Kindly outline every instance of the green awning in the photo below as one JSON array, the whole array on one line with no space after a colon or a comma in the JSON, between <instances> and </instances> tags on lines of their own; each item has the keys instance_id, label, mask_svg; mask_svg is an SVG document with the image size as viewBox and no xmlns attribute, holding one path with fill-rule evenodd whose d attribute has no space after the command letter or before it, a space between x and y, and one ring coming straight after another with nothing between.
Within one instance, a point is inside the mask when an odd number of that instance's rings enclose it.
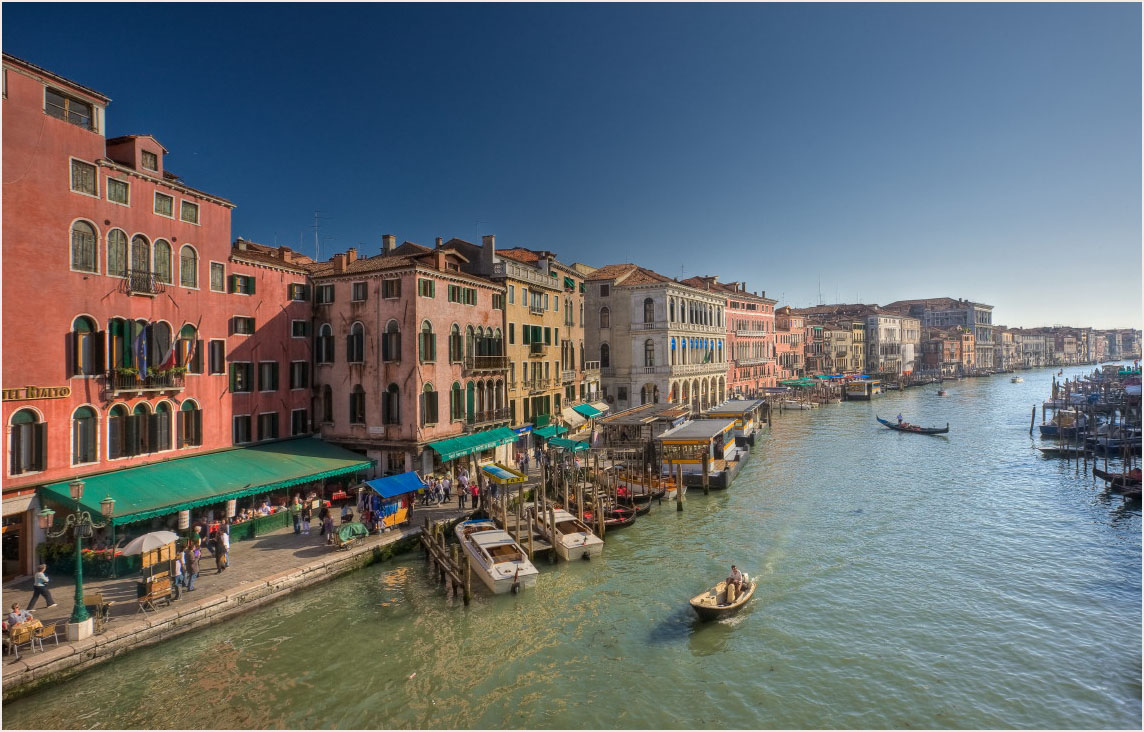
<instances>
[{"instance_id":1,"label":"green awning","mask_svg":"<svg viewBox=\"0 0 1144 732\"><path fill-rule=\"evenodd\" d=\"M500 445L514 442L518 436L514 431L506 427L499 427L494 429L442 440L431 443L428 446L438 453L442 461L448 461Z\"/></svg>"},{"instance_id":2,"label":"green awning","mask_svg":"<svg viewBox=\"0 0 1144 732\"><path fill-rule=\"evenodd\" d=\"M533 430L533 434L541 438L550 439L559 435L568 432L567 428L561 425L552 425Z\"/></svg>"},{"instance_id":3,"label":"green awning","mask_svg":"<svg viewBox=\"0 0 1144 732\"><path fill-rule=\"evenodd\" d=\"M85 478L83 507L97 517L100 511L100 501L109 495L116 501L112 524L121 525L246 496L268 492L343 474L370 469L372 462L361 455L315 438L296 439L170 460L165 462L120 470ZM41 487L42 495L66 506L73 505L67 481Z\"/></svg>"},{"instance_id":4,"label":"green awning","mask_svg":"<svg viewBox=\"0 0 1144 732\"><path fill-rule=\"evenodd\" d=\"M572 407L572 409L583 416L589 418L593 418L603 413L603 412L588 404L580 404Z\"/></svg>"},{"instance_id":5,"label":"green awning","mask_svg":"<svg viewBox=\"0 0 1144 732\"><path fill-rule=\"evenodd\" d=\"M567 450L572 453L589 450L589 444L585 441L565 439L557 437L550 439L548 445Z\"/></svg>"},{"instance_id":6,"label":"green awning","mask_svg":"<svg viewBox=\"0 0 1144 732\"><path fill-rule=\"evenodd\" d=\"M567 288L575 289L575 284L574 280L568 277L564 277L564 286Z\"/></svg>"}]
</instances>

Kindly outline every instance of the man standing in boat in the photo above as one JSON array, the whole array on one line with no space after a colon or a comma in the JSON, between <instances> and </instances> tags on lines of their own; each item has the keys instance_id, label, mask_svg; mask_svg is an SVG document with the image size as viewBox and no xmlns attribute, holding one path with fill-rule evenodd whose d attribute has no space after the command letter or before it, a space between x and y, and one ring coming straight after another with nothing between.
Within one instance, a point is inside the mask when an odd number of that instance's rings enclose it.
<instances>
[{"instance_id":1,"label":"man standing in boat","mask_svg":"<svg viewBox=\"0 0 1144 732\"><path fill-rule=\"evenodd\" d=\"M903 423L903 416L899 413L897 416L897 421L898 425L902 425Z\"/></svg>"}]
</instances>

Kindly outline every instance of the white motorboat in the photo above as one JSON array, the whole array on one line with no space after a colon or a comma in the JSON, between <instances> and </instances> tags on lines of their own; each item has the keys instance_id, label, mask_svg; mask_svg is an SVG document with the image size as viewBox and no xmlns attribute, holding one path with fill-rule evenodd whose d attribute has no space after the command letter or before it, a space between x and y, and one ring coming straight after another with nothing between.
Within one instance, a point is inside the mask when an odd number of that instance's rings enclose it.
<instances>
[{"instance_id":1,"label":"white motorboat","mask_svg":"<svg viewBox=\"0 0 1144 732\"><path fill-rule=\"evenodd\" d=\"M538 530L554 548L558 556L565 560L588 558L602 554L604 543L587 525L565 510L561 509L553 509L553 516L555 523L555 531L550 531L550 517L548 512L543 512L538 521Z\"/></svg>"},{"instance_id":2,"label":"white motorboat","mask_svg":"<svg viewBox=\"0 0 1144 732\"><path fill-rule=\"evenodd\" d=\"M1014 376L1010 378L1011 383L1023 383L1024 379L1020 376Z\"/></svg>"},{"instance_id":3,"label":"white motorboat","mask_svg":"<svg viewBox=\"0 0 1144 732\"><path fill-rule=\"evenodd\" d=\"M492 520L468 520L457 524L455 532L473 570L493 593L502 594L510 591L518 582L521 589L535 587L538 571L521 548L507 532L500 530Z\"/></svg>"},{"instance_id":4,"label":"white motorboat","mask_svg":"<svg viewBox=\"0 0 1144 732\"><path fill-rule=\"evenodd\" d=\"M782 403L782 408L785 410L808 410L817 408L817 404L810 402L804 402L791 400L787 400Z\"/></svg>"}]
</instances>

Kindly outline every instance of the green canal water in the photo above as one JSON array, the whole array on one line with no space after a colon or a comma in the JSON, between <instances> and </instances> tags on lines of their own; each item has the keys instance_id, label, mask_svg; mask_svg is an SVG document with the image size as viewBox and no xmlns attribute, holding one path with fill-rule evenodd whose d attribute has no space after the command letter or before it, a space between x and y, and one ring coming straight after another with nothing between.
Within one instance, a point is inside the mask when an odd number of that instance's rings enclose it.
<instances>
[{"instance_id":1,"label":"green canal water","mask_svg":"<svg viewBox=\"0 0 1144 732\"><path fill-rule=\"evenodd\" d=\"M948 398L927 387L780 417L730 490L705 497L693 489L681 515L665 502L630 528L610 535L601 561L542 566L537 591L514 597L479 593L469 608L445 600L419 556L375 566L215 627L139 651L2 708L4 728L392 727L397 728L1141 728L1141 518L1139 508L1102 494L1064 462L1040 458L1028 433L1030 407L1048 395L1051 372L1026 372L1023 385L1002 376L948 383ZM733 561L762 581L749 610L729 621L703 625L693 619L686 599L725 576ZM892 417L900 412L916 424L952 424L948 438L896 434L875 424L874 413Z\"/></svg>"}]
</instances>

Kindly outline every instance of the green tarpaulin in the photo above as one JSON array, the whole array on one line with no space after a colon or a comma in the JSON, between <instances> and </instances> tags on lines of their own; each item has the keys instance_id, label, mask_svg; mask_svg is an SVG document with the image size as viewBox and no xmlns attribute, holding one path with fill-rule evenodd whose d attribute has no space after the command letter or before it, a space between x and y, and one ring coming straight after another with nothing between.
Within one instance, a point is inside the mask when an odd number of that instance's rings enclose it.
<instances>
[{"instance_id":1,"label":"green tarpaulin","mask_svg":"<svg viewBox=\"0 0 1144 732\"><path fill-rule=\"evenodd\" d=\"M343 542L356 538L364 537L369 535L369 531L361 522L353 522L340 526L337 530L339 539Z\"/></svg>"},{"instance_id":2,"label":"green tarpaulin","mask_svg":"<svg viewBox=\"0 0 1144 732\"><path fill-rule=\"evenodd\" d=\"M572 407L572 409L583 416L589 418L593 418L603 413L603 412L588 404L580 404Z\"/></svg>"},{"instance_id":3,"label":"green tarpaulin","mask_svg":"<svg viewBox=\"0 0 1144 732\"><path fill-rule=\"evenodd\" d=\"M568 277L564 277L564 284L566 288L575 289L575 281Z\"/></svg>"},{"instance_id":4,"label":"green tarpaulin","mask_svg":"<svg viewBox=\"0 0 1144 732\"><path fill-rule=\"evenodd\" d=\"M109 495L115 500L114 524L121 525L198 507L371 468L372 462L361 455L315 438L303 438L176 459L161 463L130 468L85 478L83 506L95 516L100 514L100 501ZM66 506L74 505L66 481L42 487L42 495Z\"/></svg>"},{"instance_id":5,"label":"green tarpaulin","mask_svg":"<svg viewBox=\"0 0 1144 732\"><path fill-rule=\"evenodd\" d=\"M567 432L567 428L561 425L551 425L553 426L542 427L534 430L533 434L541 438L548 439Z\"/></svg>"},{"instance_id":6,"label":"green tarpaulin","mask_svg":"<svg viewBox=\"0 0 1144 732\"><path fill-rule=\"evenodd\" d=\"M567 450L571 452L576 452L585 451L589 449L588 443L584 441L566 439L555 437L549 440L549 445L555 447Z\"/></svg>"},{"instance_id":7,"label":"green tarpaulin","mask_svg":"<svg viewBox=\"0 0 1144 732\"><path fill-rule=\"evenodd\" d=\"M507 427L500 427L494 429L430 443L429 447L438 453L442 461L448 461L487 449L513 442L517 439L517 434Z\"/></svg>"}]
</instances>

